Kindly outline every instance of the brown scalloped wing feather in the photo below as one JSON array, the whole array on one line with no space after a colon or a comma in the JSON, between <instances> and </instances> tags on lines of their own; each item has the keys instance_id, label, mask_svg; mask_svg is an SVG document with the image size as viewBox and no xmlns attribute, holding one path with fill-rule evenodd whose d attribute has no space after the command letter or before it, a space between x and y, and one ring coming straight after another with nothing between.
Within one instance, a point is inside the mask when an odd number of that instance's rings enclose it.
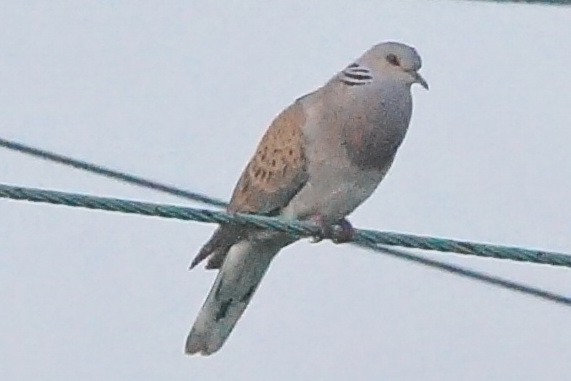
<instances>
[{"instance_id":1,"label":"brown scalloped wing feather","mask_svg":"<svg viewBox=\"0 0 571 381\"><path fill-rule=\"evenodd\" d=\"M228 208L228 212L235 212L257 214L271 214L286 206L307 180L306 163L302 127L306 121L305 113L301 104L296 102L276 117L261 140L255 154L242 174L235 188ZM248 234L248 230L239 226L223 225L216 230L211 238L202 248L192 262L191 268L209 256L206 268L211 269L220 268L230 247Z\"/></svg>"},{"instance_id":2,"label":"brown scalloped wing feather","mask_svg":"<svg viewBox=\"0 0 571 381\"><path fill-rule=\"evenodd\" d=\"M307 180L306 163L302 127L306 120L305 113L301 104L297 101L280 114L272 123L259 144L255 154L244 171L233 193L228 210L234 212L265 214L272 213L286 206Z\"/></svg>"}]
</instances>

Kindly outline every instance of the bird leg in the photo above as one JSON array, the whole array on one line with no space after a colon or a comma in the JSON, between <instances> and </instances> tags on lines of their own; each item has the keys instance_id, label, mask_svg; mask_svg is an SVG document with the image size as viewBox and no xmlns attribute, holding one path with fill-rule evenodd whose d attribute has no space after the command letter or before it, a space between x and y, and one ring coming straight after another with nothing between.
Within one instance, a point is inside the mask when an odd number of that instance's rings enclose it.
<instances>
[{"instance_id":1,"label":"bird leg","mask_svg":"<svg viewBox=\"0 0 571 381\"><path fill-rule=\"evenodd\" d=\"M310 220L318 226L319 232L312 237L312 242L315 243L322 241L324 239L328 239L337 244L353 241L355 232L354 228L346 218L342 218L342 219L333 224L328 224L321 214L316 214Z\"/></svg>"}]
</instances>

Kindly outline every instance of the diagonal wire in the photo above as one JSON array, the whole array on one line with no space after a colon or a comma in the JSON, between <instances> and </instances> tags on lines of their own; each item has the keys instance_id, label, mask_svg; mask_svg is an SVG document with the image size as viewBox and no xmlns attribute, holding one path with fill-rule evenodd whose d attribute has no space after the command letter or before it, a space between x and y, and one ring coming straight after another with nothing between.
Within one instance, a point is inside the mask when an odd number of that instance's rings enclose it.
<instances>
[{"instance_id":1,"label":"diagonal wire","mask_svg":"<svg viewBox=\"0 0 571 381\"><path fill-rule=\"evenodd\" d=\"M498 3L517 3L528 4L549 5L571 5L571 0L481 0L479 1Z\"/></svg>"},{"instance_id":2,"label":"diagonal wire","mask_svg":"<svg viewBox=\"0 0 571 381\"><path fill-rule=\"evenodd\" d=\"M569 258L556 253L516 248L507 248L502 246L486 245L469 242L390 232L381 233L374 231L363 230L363 234L367 234L375 239L377 243L389 245L393 245L412 248L469 254L485 257L501 258L524 261L529 261L538 263L569 264ZM65 165L151 189L158 190L173 195L214 206L226 206L226 202L201 194L185 190L110 169L94 164L5 139L0 138L0 146L46 160Z\"/></svg>"},{"instance_id":3,"label":"diagonal wire","mask_svg":"<svg viewBox=\"0 0 571 381\"><path fill-rule=\"evenodd\" d=\"M358 241L354 244L358 246L411 262L417 263L456 275L468 278L510 290L567 306L571 306L571 298L569 297L523 284L499 277L468 269L458 266L427 258L400 250Z\"/></svg>"},{"instance_id":4,"label":"diagonal wire","mask_svg":"<svg viewBox=\"0 0 571 381\"><path fill-rule=\"evenodd\" d=\"M571 299L532 287L467 269L418 256L401 250L390 249L380 244L396 245L404 247L453 252L498 258L568 266L570 262L569 256L541 251L480 244L429 237L425 237L396 233L361 230L354 244L403 259L419 263L445 271L556 302L571 305ZM0 138L0 146L46 160L73 167L140 186L164 192L173 195L215 206L226 206L225 202L203 195L145 179L90 163ZM0 185L1 197L7 197L6 192L17 189L20 195L12 198L63 204L66 202L55 202L65 194L61 192L52 192L49 198L43 200L30 189L5 186ZM67 199L67 205L151 215L161 215L160 211L170 206L154 206L154 214L139 205L130 211L122 210L117 205L113 206L108 203L102 208L84 199L83 203ZM280 228L278 219L277 225L271 220L265 222L263 217L260 225L255 219L259 216L246 216L246 220L241 222L268 228ZM217 212L202 210L206 218L201 221L230 222L224 218L214 218ZM117 202L129 202L131 206L138 204L132 201L107 199ZM310 229L303 232L299 231L295 234L302 235L311 234ZM165 217L181 218L180 213L171 214ZM195 213L194 218L186 216L182 219L200 220ZM92 200L94 197L82 196Z\"/></svg>"},{"instance_id":5,"label":"diagonal wire","mask_svg":"<svg viewBox=\"0 0 571 381\"><path fill-rule=\"evenodd\" d=\"M119 180L134 185L158 191L190 200L218 207L225 207L227 204L223 201L216 199L197 193L189 191L169 185L167 185L123 172L114 170L98 165L69 157L16 142L0 138L0 146L11 150L16 151L38 158L83 170L88 172Z\"/></svg>"},{"instance_id":6,"label":"diagonal wire","mask_svg":"<svg viewBox=\"0 0 571 381\"><path fill-rule=\"evenodd\" d=\"M567 266L571 267L571 260L569 256L550 252L477 243L432 237L428 237L391 232L379 232L371 230L361 230L362 234L380 244L447 252L451 252L488 257ZM0 146L14 150L47 160L81 169L94 173L136 184L143 187L159 190L195 201L199 201L214 206L224 206L226 203L195 192L191 192L152 181L139 178L125 173L112 170L93 164L0 138ZM40 192L45 196L50 192L28 188L3 186L3 191L13 194L19 192L29 195ZM64 197L63 193L57 194L52 192L53 198ZM267 221L262 221L267 224L271 224L272 218ZM121 200L117 200L117 207L120 208ZM74 194L67 194L68 201ZM226 220L226 224L232 221Z\"/></svg>"},{"instance_id":7,"label":"diagonal wire","mask_svg":"<svg viewBox=\"0 0 571 381\"><path fill-rule=\"evenodd\" d=\"M245 224L261 228L278 230L302 237L316 234L317 230L315 226L298 221L284 221L274 218L251 215L235 214L229 214L221 211L207 210L108 198L9 186L0 184L0 197L22 200L119 212L184 220L221 223L234 223ZM444 271L526 294L561 304L571 306L571 298L494 276L419 256L399 250L390 249L380 244L383 233L367 230L357 230L353 244L402 259L418 263ZM550 253L559 255L557 262L546 262L543 256L535 257L531 256L517 259L538 263L548 263L555 265L571 267L571 256L557 253ZM411 236L407 243L407 247L413 247L413 239L422 241L423 237ZM471 250L483 249L487 245L471 244ZM498 258L510 258L505 253ZM395 241L389 241L389 244L398 245ZM493 257L493 252L488 252L489 256ZM461 254L474 254L465 251ZM505 251L512 249L504 247Z\"/></svg>"},{"instance_id":8,"label":"diagonal wire","mask_svg":"<svg viewBox=\"0 0 571 381\"><path fill-rule=\"evenodd\" d=\"M262 229L270 229L283 232L297 236L312 236L320 233L315 225L304 221L288 220L272 217L248 214L232 213L208 209L203 209L103 197L31 188L18 187L0 184L0 198L38 202L77 207L182 220L226 224L239 224L251 226ZM378 245L398 246L408 248L439 251L499 259L507 259L517 261L566 267L571 268L571 255L546 251L525 249L516 247L502 246L421 236L409 234L356 229L358 238L365 242Z\"/></svg>"}]
</instances>

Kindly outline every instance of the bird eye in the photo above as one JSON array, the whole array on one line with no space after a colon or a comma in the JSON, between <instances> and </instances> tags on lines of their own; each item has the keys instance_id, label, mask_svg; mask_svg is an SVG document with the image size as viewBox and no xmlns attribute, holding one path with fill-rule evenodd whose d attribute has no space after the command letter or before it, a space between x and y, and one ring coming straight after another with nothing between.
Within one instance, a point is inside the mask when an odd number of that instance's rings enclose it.
<instances>
[{"instance_id":1,"label":"bird eye","mask_svg":"<svg viewBox=\"0 0 571 381\"><path fill-rule=\"evenodd\" d=\"M399 66L400 64L399 60L396 55L392 54L388 54L386 57L386 59L390 64L395 66Z\"/></svg>"}]
</instances>

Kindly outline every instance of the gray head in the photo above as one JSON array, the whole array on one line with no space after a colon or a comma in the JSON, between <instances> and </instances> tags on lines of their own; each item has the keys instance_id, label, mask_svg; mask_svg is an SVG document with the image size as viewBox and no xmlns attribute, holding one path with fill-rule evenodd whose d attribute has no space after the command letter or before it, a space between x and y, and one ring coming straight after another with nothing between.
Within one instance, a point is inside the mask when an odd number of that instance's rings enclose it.
<instances>
[{"instance_id":1,"label":"gray head","mask_svg":"<svg viewBox=\"0 0 571 381\"><path fill-rule=\"evenodd\" d=\"M428 85L418 72L422 65L421 58L414 48L397 42L384 42L374 46L364 53L357 62L361 63L383 76L390 76L391 78L400 79L409 86L414 83L418 83L426 89L428 89Z\"/></svg>"}]
</instances>

